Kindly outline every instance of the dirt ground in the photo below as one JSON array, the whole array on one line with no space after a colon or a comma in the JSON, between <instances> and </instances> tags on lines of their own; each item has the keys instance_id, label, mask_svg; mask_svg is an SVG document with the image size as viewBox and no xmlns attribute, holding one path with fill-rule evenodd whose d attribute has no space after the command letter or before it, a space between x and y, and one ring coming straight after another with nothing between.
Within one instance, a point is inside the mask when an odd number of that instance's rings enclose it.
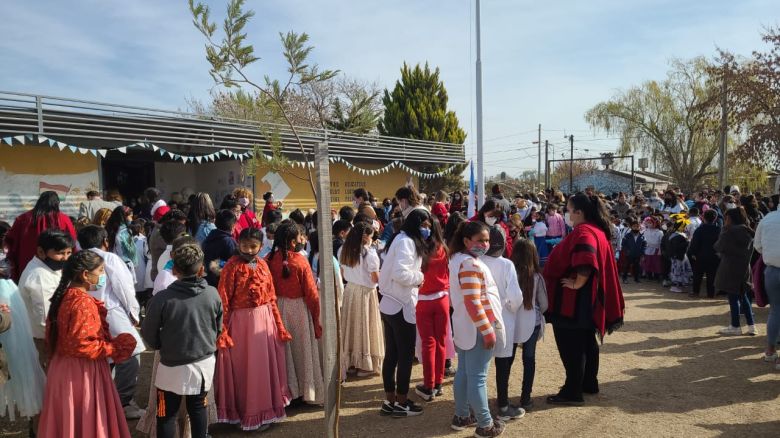
<instances>
[{"instance_id":1,"label":"dirt ground","mask_svg":"<svg viewBox=\"0 0 780 438\"><path fill-rule=\"evenodd\" d=\"M716 330L728 323L728 306L724 299L692 299L683 294L671 294L654 283L628 284L624 289L627 302L626 324L621 330L606 338L601 350L599 395L588 397L583 407L552 407L545 404L545 397L556 392L564 377L551 329L537 347L537 370L533 398L536 407L523 418L509 423L504 436L558 437L563 436L599 437L620 436L759 437L780 437L780 373L760 360L765 337L721 337ZM393 419L379 416L378 411L383 395L381 378L349 380L343 388L340 430L342 437L469 437L474 431L454 432L448 427L454 410L451 378L445 382L445 397L424 405L424 415L415 418ZM315 408L289 409L287 419L264 433L245 433L226 425L211 426L213 437L265 436L270 437L324 437L323 411ZM142 407L147 401L151 355L145 354L137 400ZM510 397L518 401L523 365L517 358L510 383ZM0 436L24 436L25 424L0 423ZM755 309L759 330L764 334L767 309ZM423 367L416 365L413 371L413 385L421 380ZM491 369L489 395L495 397L494 376ZM143 438L132 421L133 436Z\"/></svg>"}]
</instances>

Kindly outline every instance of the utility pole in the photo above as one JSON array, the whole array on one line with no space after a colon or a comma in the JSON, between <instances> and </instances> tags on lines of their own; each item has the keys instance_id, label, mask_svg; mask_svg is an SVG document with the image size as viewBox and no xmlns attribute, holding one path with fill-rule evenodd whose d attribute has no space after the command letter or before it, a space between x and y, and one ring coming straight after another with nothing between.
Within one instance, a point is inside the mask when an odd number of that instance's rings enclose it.
<instances>
[{"instance_id":1,"label":"utility pole","mask_svg":"<svg viewBox=\"0 0 780 438\"><path fill-rule=\"evenodd\" d=\"M548 162L549 142L548 140L545 140L545 167L544 188L545 190L550 188L549 177L549 166Z\"/></svg>"},{"instance_id":2,"label":"utility pole","mask_svg":"<svg viewBox=\"0 0 780 438\"><path fill-rule=\"evenodd\" d=\"M480 0L476 0L476 95L477 138L478 183L476 189L477 203L477 208L480 209L483 205L485 201L485 189L483 152L482 99L482 81L481 58L480 14Z\"/></svg>"},{"instance_id":3,"label":"utility pole","mask_svg":"<svg viewBox=\"0 0 780 438\"><path fill-rule=\"evenodd\" d=\"M538 127L538 138L537 142L538 146L538 161L537 174L538 190L542 190L542 184L541 169L542 171L541 164L541 124L539 124Z\"/></svg>"},{"instance_id":4,"label":"utility pole","mask_svg":"<svg viewBox=\"0 0 780 438\"><path fill-rule=\"evenodd\" d=\"M721 93L721 115L720 138L719 158L718 181L718 189L722 190L725 185L728 178L727 165L727 121L728 117L727 100L727 92L725 74L724 75Z\"/></svg>"},{"instance_id":5,"label":"utility pole","mask_svg":"<svg viewBox=\"0 0 780 438\"><path fill-rule=\"evenodd\" d=\"M572 195L573 189L573 174L574 152L574 138L573 134L569 136L570 146L570 172L569 191L569 195Z\"/></svg>"}]
</instances>

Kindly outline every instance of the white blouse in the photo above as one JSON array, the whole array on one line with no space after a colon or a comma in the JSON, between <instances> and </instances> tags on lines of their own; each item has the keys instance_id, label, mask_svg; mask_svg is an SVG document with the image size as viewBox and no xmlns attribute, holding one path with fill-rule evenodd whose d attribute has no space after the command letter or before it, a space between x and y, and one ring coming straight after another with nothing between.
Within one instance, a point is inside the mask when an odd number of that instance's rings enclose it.
<instances>
[{"instance_id":1,"label":"white blouse","mask_svg":"<svg viewBox=\"0 0 780 438\"><path fill-rule=\"evenodd\" d=\"M370 288L377 288L377 283L372 280L372 273L380 271L380 260L376 250L372 247L364 247L358 264L352 267L347 266L341 262L341 267L344 279L347 283L351 283ZM341 261L341 255L344 247L342 246L338 252L338 260Z\"/></svg>"}]
</instances>

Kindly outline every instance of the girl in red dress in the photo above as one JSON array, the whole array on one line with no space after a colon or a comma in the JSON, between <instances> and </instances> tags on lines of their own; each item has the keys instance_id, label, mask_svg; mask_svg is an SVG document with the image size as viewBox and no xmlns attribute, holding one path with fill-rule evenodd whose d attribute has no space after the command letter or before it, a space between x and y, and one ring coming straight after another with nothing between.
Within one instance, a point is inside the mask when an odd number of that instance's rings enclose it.
<instances>
[{"instance_id":1,"label":"girl in red dress","mask_svg":"<svg viewBox=\"0 0 780 438\"><path fill-rule=\"evenodd\" d=\"M48 375L38 433L39 437L129 438L130 434L121 403L109 370L108 357L118 364L130 357L136 345L134 337L128 333L123 333L112 339L109 333L104 304L87 293L106 283L103 258L91 251L81 251L70 258L63 270L62 279L52 298L47 320L47 344L52 358L48 368Z\"/></svg>"}]
</instances>

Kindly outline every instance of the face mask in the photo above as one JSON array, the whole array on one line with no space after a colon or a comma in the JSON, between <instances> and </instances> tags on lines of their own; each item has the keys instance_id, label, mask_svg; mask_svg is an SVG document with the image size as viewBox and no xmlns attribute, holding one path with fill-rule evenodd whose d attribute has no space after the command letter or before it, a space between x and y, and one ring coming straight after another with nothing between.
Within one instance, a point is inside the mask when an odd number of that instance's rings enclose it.
<instances>
[{"instance_id":1,"label":"face mask","mask_svg":"<svg viewBox=\"0 0 780 438\"><path fill-rule=\"evenodd\" d=\"M107 281L107 277L105 273L100 275L99 274L98 281L96 284L91 284L90 286L90 290L92 291L96 291L105 287Z\"/></svg>"},{"instance_id":2,"label":"face mask","mask_svg":"<svg viewBox=\"0 0 780 438\"><path fill-rule=\"evenodd\" d=\"M53 271L58 271L63 269L67 261L68 260L54 260L48 257L43 260L43 262Z\"/></svg>"},{"instance_id":3,"label":"face mask","mask_svg":"<svg viewBox=\"0 0 780 438\"><path fill-rule=\"evenodd\" d=\"M732 203L729 203L725 204L725 206L727 209L733 209L737 207L736 204Z\"/></svg>"},{"instance_id":4,"label":"face mask","mask_svg":"<svg viewBox=\"0 0 780 438\"><path fill-rule=\"evenodd\" d=\"M238 203L243 207L247 207L249 204L249 199L244 197L240 198L238 198ZM273 200L274 199L270 199L271 203Z\"/></svg>"},{"instance_id":5,"label":"face mask","mask_svg":"<svg viewBox=\"0 0 780 438\"><path fill-rule=\"evenodd\" d=\"M247 253L241 252L239 251L238 255L243 261L248 262L254 261L257 256L257 253Z\"/></svg>"},{"instance_id":6,"label":"face mask","mask_svg":"<svg viewBox=\"0 0 780 438\"><path fill-rule=\"evenodd\" d=\"M422 226L419 230L421 234L423 239L426 240L430 237L431 233L431 230L428 228L422 228Z\"/></svg>"},{"instance_id":7,"label":"face mask","mask_svg":"<svg viewBox=\"0 0 780 438\"><path fill-rule=\"evenodd\" d=\"M460 199L460 197L459 196L455 196L453 199L456 201L459 201Z\"/></svg>"},{"instance_id":8,"label":"face mask","mask_svg":"<svg viewBox=\"0 0 780 438\"><path fill-rule=\"evenodd\" d=\"M497 218L495 217L487 217L486 216L485 221L488 226L492 226L496 224L497 220Z\"/></svg>"},{"instance_id":9,"label":"face mask","mask_svg":"<svg viewBox=\"0 0 780 438\"><path fill-rule=\"evenodd\" d=\"M373 220L372 223L372 228L377 232L379 232L380 228L380 222L377 220Z\"/></svg>"},{"instance_id":10,"label":"face mask","mask_svg":"<svg viewBox=\"0 0 780 438\"><path fill-rule=\"evenodd\" d=\"M301 243L296 243L296 244L293 251L295 252L299 252L303 250L304 249L304 245Z\"/></svg>"},{"instance_id":11,"label":"face mask","mask_svg":"<svg viewBox=\"0 0 780 438\"><path fill-rule=\"evenodd\" d=\"M664 225L660 228L664 231L667 231L668 227L665 225Z\"/></svg>"},{"instance_id":12,"label":"face mask","mask_svg":"<svg viewBox=\"0 0 780 438\"><path fill-rule=\"evenodd\" d=\"M487 252L489 248L478 244L473 246L469 249L470 253L475 256L478 257L484 256Z\"/></svg>"}]
</instances>

